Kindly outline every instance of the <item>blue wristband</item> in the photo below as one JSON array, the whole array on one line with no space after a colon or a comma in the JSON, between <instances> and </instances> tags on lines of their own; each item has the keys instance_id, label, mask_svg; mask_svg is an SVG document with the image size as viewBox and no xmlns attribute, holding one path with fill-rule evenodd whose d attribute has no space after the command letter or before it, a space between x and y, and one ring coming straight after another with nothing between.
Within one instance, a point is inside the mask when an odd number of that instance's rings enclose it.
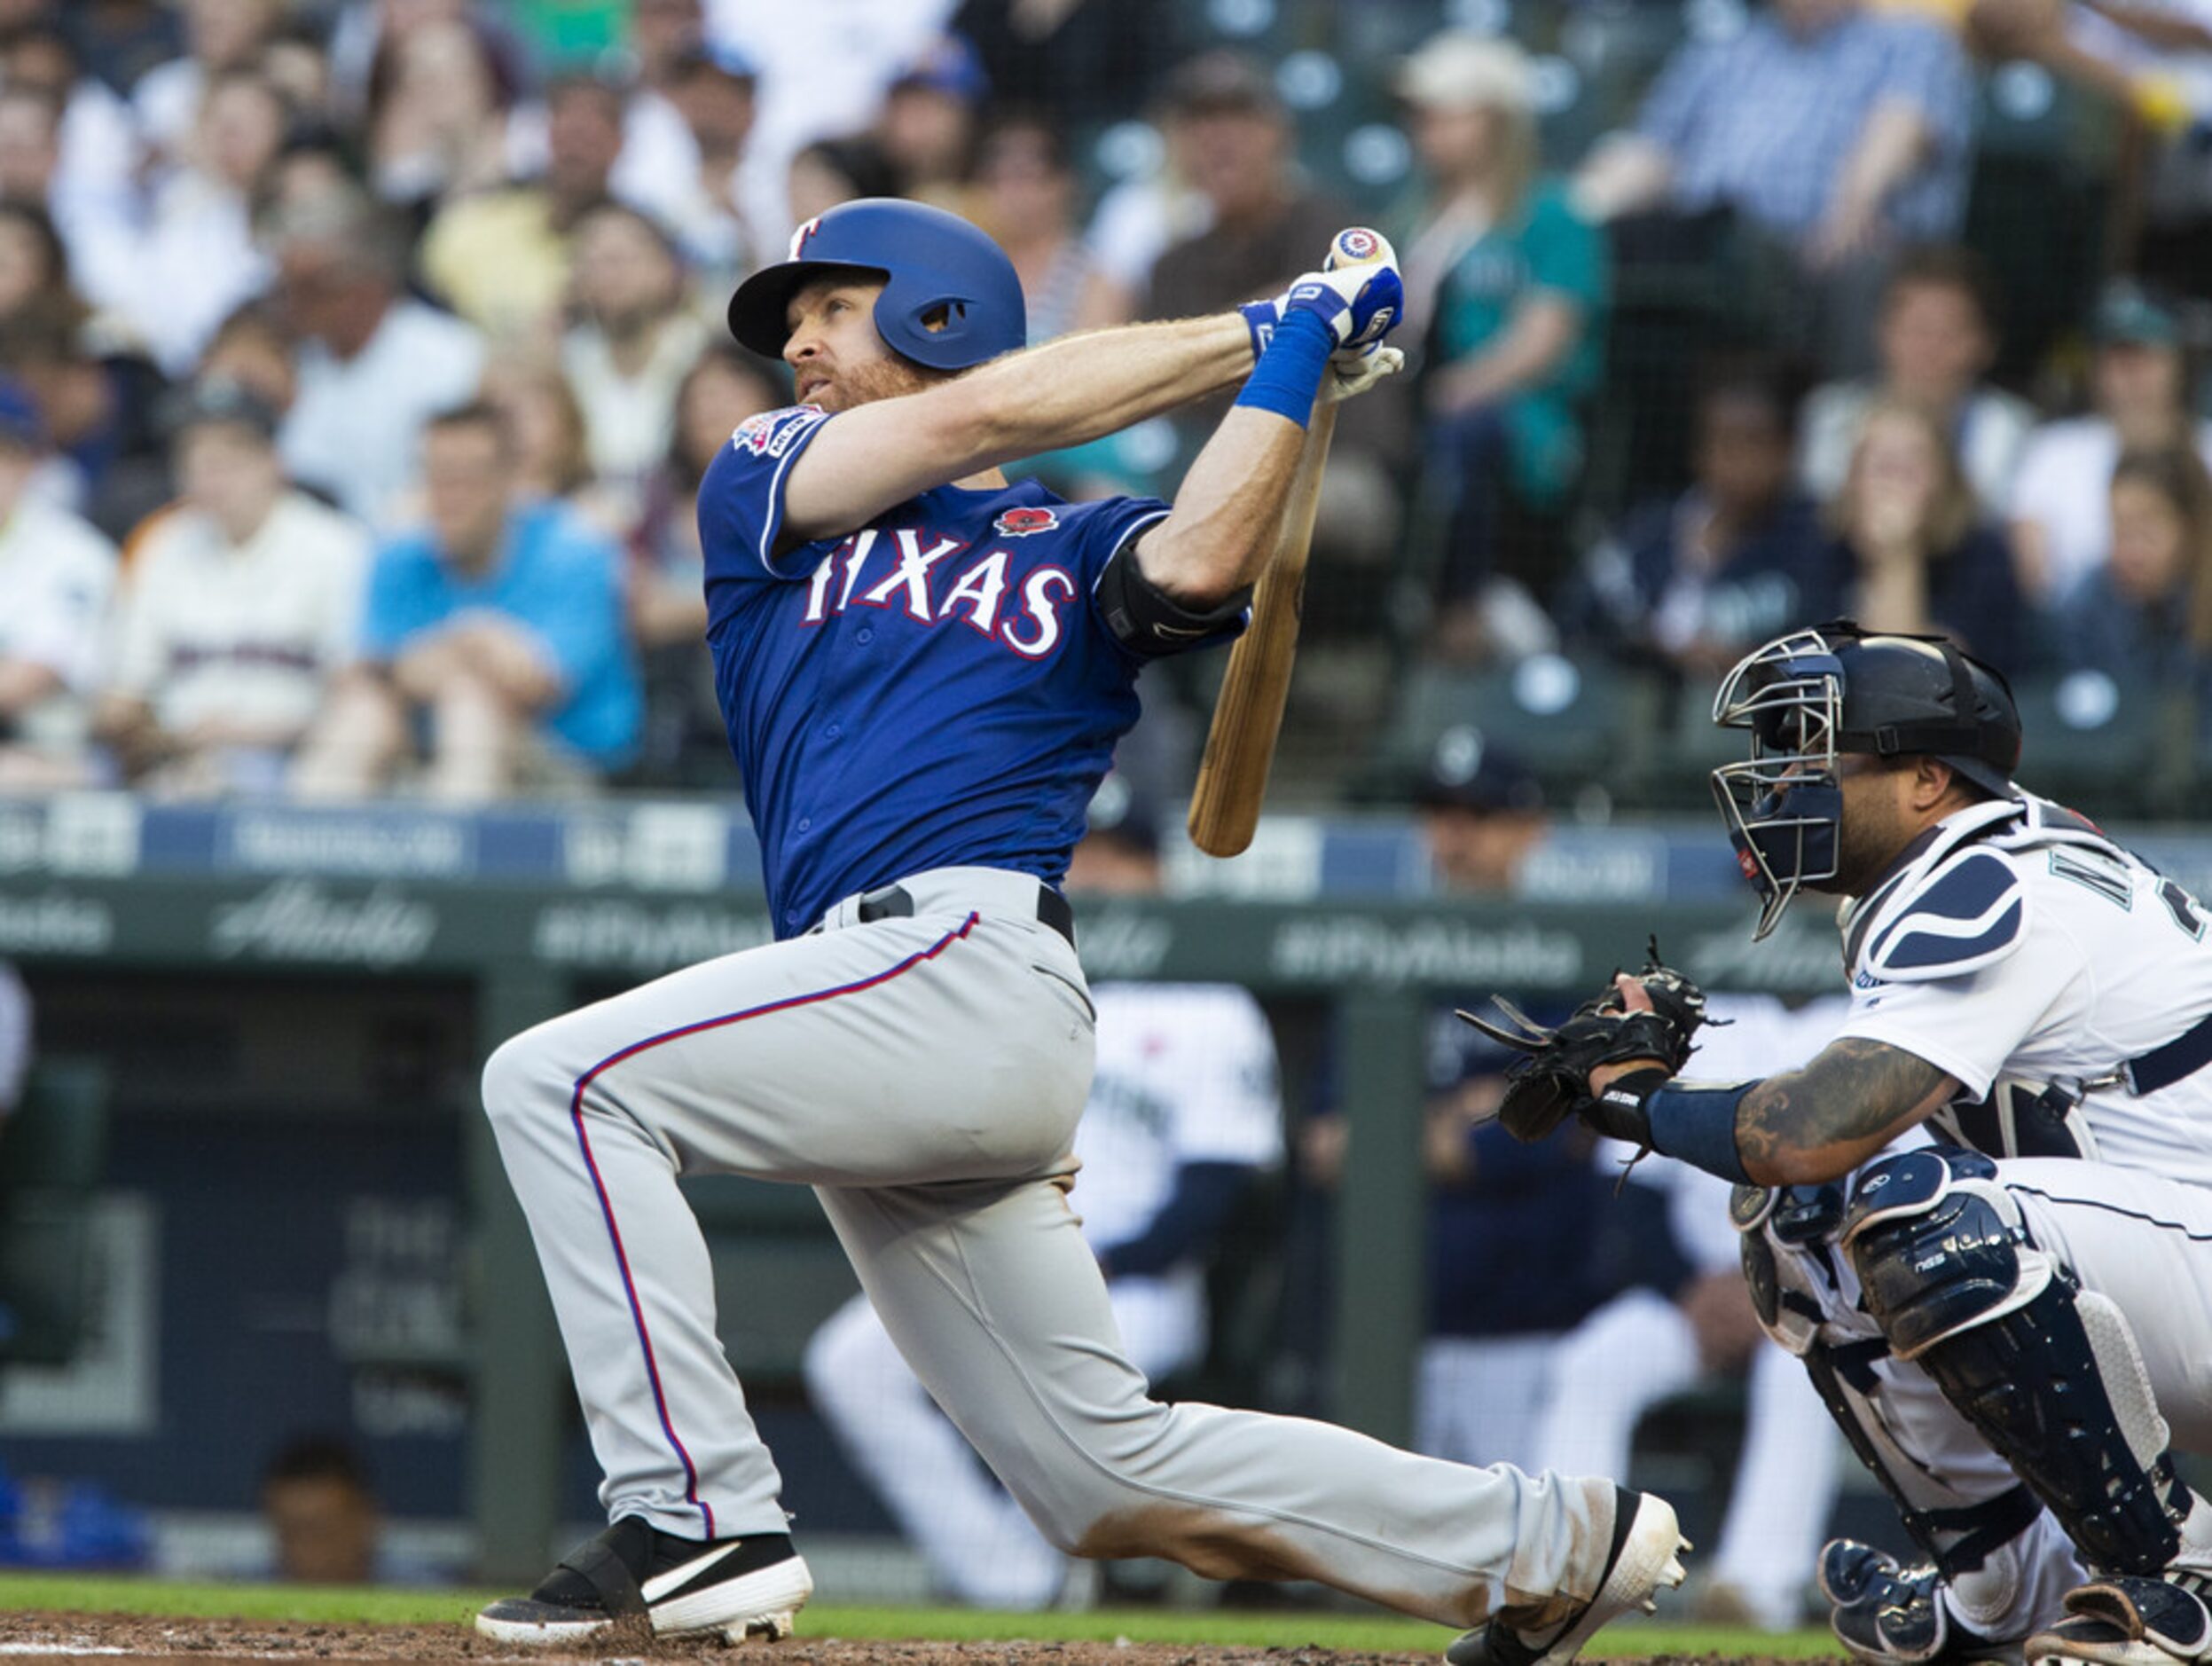
<instances>
[{"instance_id":1,"label":"blue wristband","mask_svg":"<svg viewBox=\"0 0 2212 1666\"><path fill-rule=\"evenodd\" d=\"M1308 420L1336 342L1327 325L1311 310L1292 310L1275 326L1271 341L1236 398L1235 405L1273 412L1305 428Z\"/></svg>"},{"instance_id":2,"label":"blue wristband","mask_svg":"<svg viewBox=\"0 0 2212 1666\"><path fill-rule=\"evenodd\" d=\"M1752 1184L1736 1146L1735 1127L1737 1106L1756 1082L1720 1085L1696 1085L1671 1082L1652 1091L1643 1103L1654 1150L1737 1183Z\"/></svg>"},{"instance_id":3,"label":"blue wristband","mask_svg":"<svg viewBox=\"0 0 2212 1666\"><path fill-rule=\"evenodd\" d=\"M1256 365L1264 355L1281 318L1275 301L1258 301L1242 305L1237 309L1246 323Z\"/></svg>"}]
</instances>

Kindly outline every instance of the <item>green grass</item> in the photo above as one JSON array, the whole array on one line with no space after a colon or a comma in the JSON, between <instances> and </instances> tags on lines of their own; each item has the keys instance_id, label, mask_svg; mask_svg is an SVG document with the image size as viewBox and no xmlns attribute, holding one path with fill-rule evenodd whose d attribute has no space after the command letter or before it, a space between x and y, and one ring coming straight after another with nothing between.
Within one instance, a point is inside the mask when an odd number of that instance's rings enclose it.
<instances>
[{"instance_id":1,"label":"green grass","mask_svg":"<svg viewBox=\"0 0 2212 1666\"><path fill-rule=\"evenodd\" d=\"M820 1638L961 1640L1029 1639L1077 1641L1116 1638L1202 1646L1314 1646L1350 1652L1434 1654L1449 1637L1445 1628L1383 1615L1135 1609L1067 1614L1008 1614L945 1608L867 1607L814 1605L801 1618L801 1635ZM115 1576L0 1574L0 1609L147 1614L181 1617L382 1624L460 1624L495 1593L180 1583ZM1807 1631L1779 1637L1734 1629L1654 1623L1623 1627L1602 1636L1591 1652L1595 1655L1706 1654L1817 1658L1837 1653L1825 1632Z\"/></svg>"}]
</instances>

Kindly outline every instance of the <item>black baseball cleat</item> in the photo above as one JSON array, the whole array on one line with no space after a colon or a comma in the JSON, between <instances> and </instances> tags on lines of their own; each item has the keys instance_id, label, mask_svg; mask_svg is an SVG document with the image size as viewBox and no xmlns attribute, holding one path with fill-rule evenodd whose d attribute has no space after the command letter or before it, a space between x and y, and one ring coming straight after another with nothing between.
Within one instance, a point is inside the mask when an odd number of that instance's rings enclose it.
<instances>
[{"instance_id":1,"label":"black baseball cleat","mask_svg":"<svg viewBox=\"0 0 2212 1666\"><path fill-rule=\"evenodd\" d=\"M1818 1569L1818 1585L1832 1605L1831 1630L1852 1657L1867 1666L2020 1666L2023 1655L2021 1640L1987 1638L1960 1621L1945 1600L1941 1578L1933 1564L1902 1565L1887 1553L1853 1539L1836 1539L1823 1547Z\"/></svg>"},{"instance_id":2,"label":"black baseball cleat","mask_svg":"<svg viewBox=\"0 0 2212 1666\"><path fill-rule=\"evenodd\" d=\"M796 1614L812 1592L812 1574L786 1534L762 1535L707 1542L690 1540L657 1530L638 1517L625 1517L568 1554L528 1598L500 1599L478 1613L476 1631L503 1643L552 1647L572 1646L627 1623L641 1623L658 1637L718 1636L734 1644L753 1636L777 1639L790 1633Z\"/></svg>"},{"instance_id":3,"label":"black baseball cleat","mask_svg":"<svg viewBox=\"0 0 2212 1666\"><path fill-rule=\"evenodd\" d=\"M1680 1533L1675 1511L1658 1496L1616 1486L1614 1528L1597 1594L1577 1611L1537 1631L1522 1631L1513 1623L1513 1609L1502 1609L1486 1625L1463 1633L1445 1651L1448 1666L1557 1666L1574 1658L1583 1645L1604 1625L1631 1609L1652 1612L1656 1590L1681 1586L1686 1574L1679 1554L1691 1547Z\"/></svg>"},{"instance_id":4,"label":"black baseball cleat","mask_svg":"<svg viewBox=\"0 0 2212 1666\"><path fill-rule=\"evenodd\" d=\"M2162 1578L2139 1576L2112 1576L2075 1589L2065 1599L2067 1616L2028 1639L2027 1656L2036 1666L2069 1666L2069 1662L2098 1662L2101 1666L2169 1666L2212 1659L2212 1612L2195 1577Z\"/></svg>"}]
</instances>

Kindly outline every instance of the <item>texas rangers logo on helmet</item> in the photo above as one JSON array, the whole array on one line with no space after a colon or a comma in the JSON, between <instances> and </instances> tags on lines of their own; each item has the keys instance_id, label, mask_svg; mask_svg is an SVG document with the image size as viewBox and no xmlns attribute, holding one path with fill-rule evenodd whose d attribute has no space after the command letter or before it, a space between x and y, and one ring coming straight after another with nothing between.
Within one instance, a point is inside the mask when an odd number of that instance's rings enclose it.
<instances>
[{"instance_id":1,"label":"texas rangers logo on helmet","mask_svg":"<svg viewBox=\"0 0 2212 1666\"><path fill-rule=\"evenodd\" d=\"M816 216L798 226L792 235L788 249L788 259L796 261L802 258L804 244L818 232L821 216Z\"/></svg>"},{"instance_id":2,"label":"texas rangers logo on helmet","mask_svg":"<svg viewBox=\"0 0 2212 1666\"><path fill-rule=\"evenodd\" d=\"M1055 511L1048 507L1017 507L1002 512L994 522L994 528L1000 535L1010 538L1025 536L1055 529L1059 524Z\"/></svg>"}]
</instances>

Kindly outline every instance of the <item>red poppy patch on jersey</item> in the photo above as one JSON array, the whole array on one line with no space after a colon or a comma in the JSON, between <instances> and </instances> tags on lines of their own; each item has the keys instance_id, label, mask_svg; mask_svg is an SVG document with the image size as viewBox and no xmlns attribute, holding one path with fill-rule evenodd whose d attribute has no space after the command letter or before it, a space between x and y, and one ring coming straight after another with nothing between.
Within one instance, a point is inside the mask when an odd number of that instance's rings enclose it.
<instances>
[{"instance_id":1,"label":"red poppy patch on jersey","mask_svg":"<svg viewBox=\"0 0 2212 1666\"><path fill-rule=\"evenodd\" d=\"M1056 529L1059 524L1055 511L1047 507L1019 507L1002 512L993 522L994 529L1004 537L1020 537Z\"/></svg>"}]
</instances>

